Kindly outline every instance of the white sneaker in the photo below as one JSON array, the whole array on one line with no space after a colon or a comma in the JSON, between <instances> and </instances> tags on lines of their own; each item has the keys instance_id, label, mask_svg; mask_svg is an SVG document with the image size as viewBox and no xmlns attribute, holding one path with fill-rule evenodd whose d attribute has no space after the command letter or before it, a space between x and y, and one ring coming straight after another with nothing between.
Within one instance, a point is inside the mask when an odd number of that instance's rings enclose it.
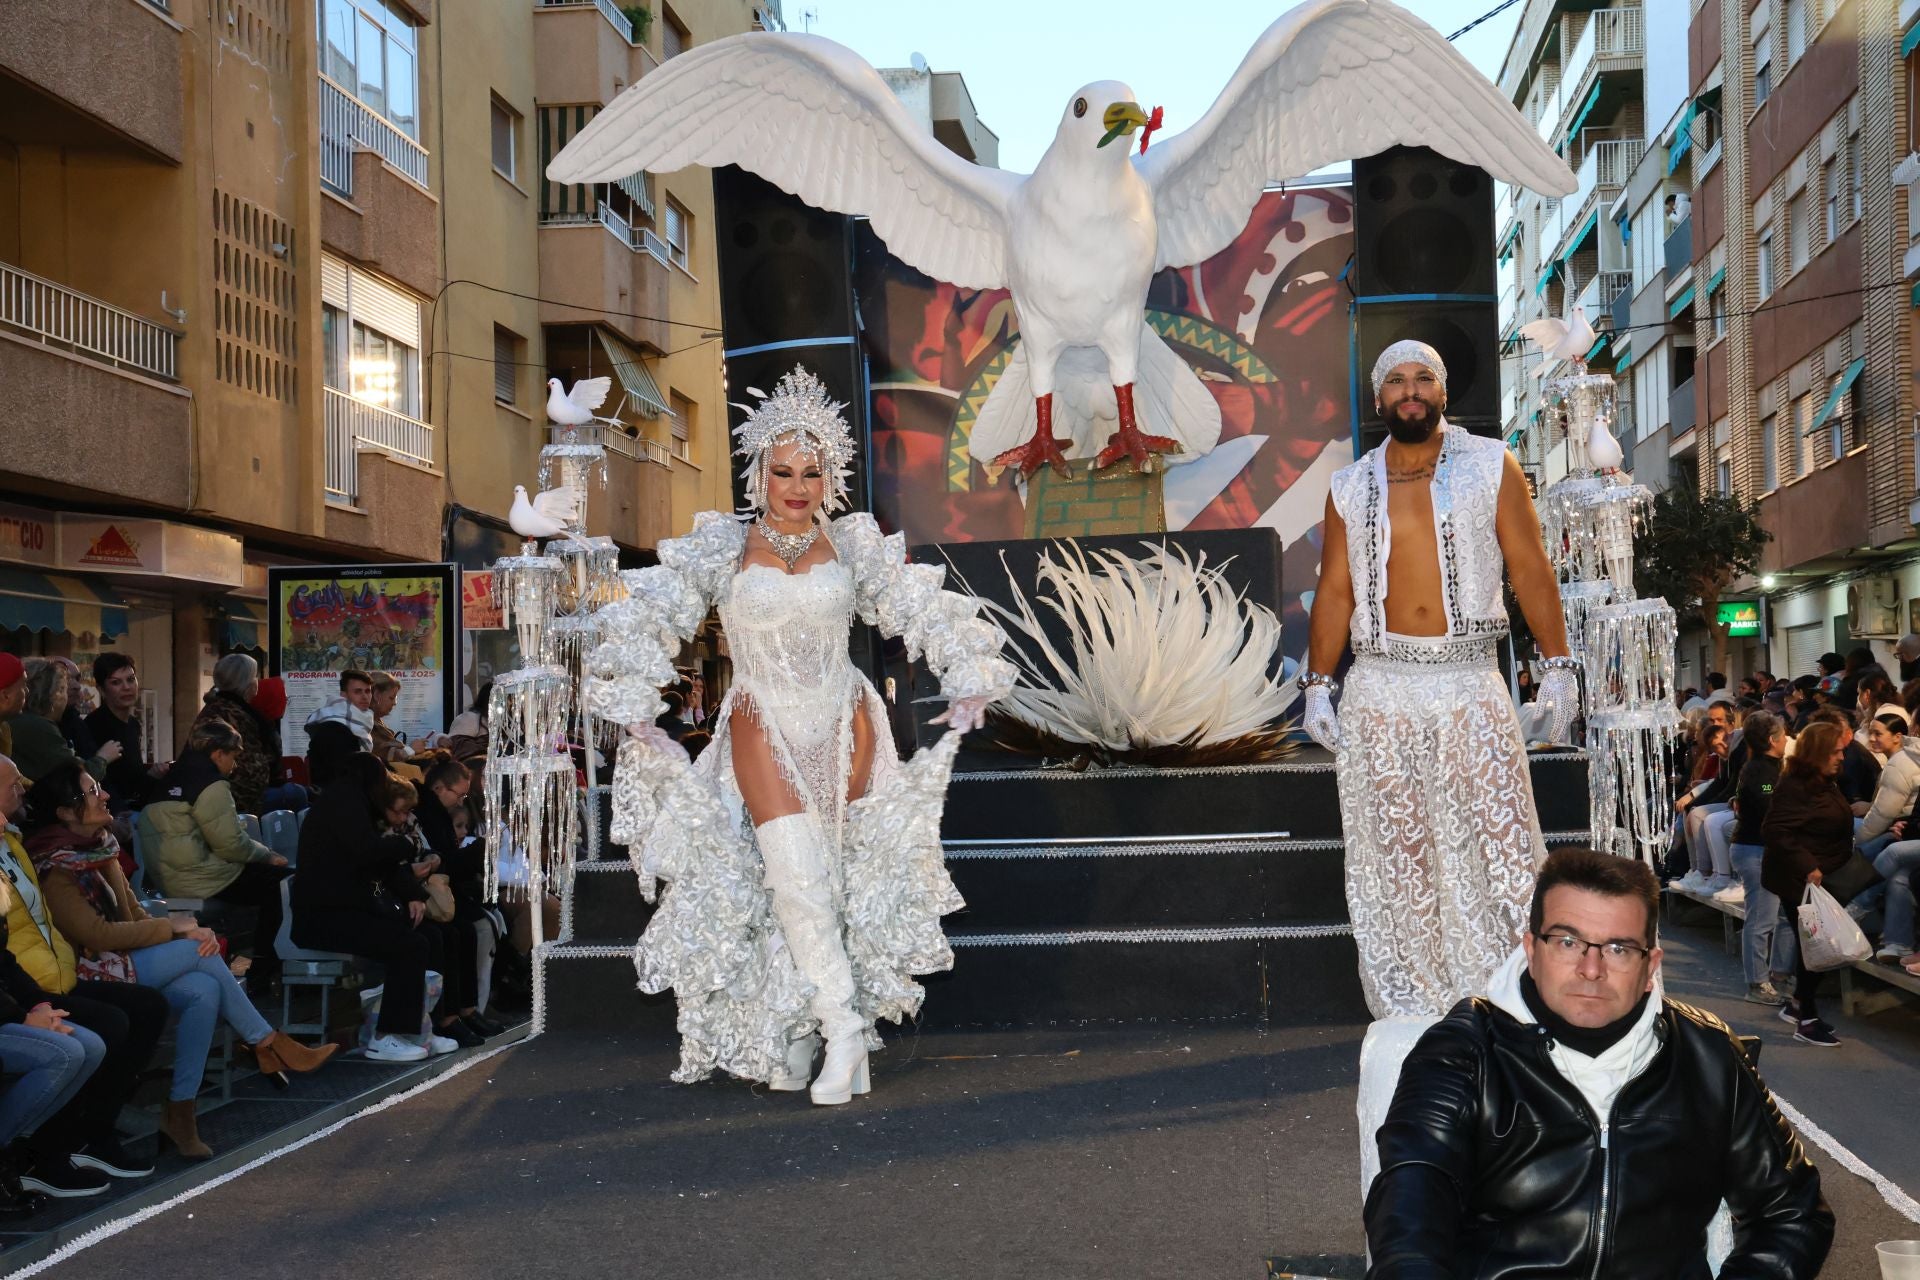
<instances>
[{"instance_id":1,"label":"white sneaker","mask_svg":"<svg viewBox=\"0 0 1920 1280\"><path fill-rule=\"evenodd\" d=\"M1716 880L1711 896L1716 901L1730 903L1744 903L1744 884L1734 879Z\"/></svg>"},{"instance_id":2,"label":"white sneaker","mask_svg":"<svg viewBox=\"0 0 1920 1280\"><path fill-rule=\"evenodd\" d=\"M460 1048L458 1041L448 1037L437 1035L425 1037L424 1053L434 1056L438 1056L454 1052Z\"/></svg>"},{"instance_id":3,"label":"white sneaker","mask_svg":"<svg viewBox=\"0 0 1920 1280\"><path fill-rule=\"evenodd\" d=\"M1696 894L1705 892L1708 882L1707 877L1697 870L1691 870L1676 883L1675 887L1683 892Z\"/></svg>"},{"instance_id":4,"label":"white sneaker","mask_svg":"<svg viewBox=\"0 0 1920 1280\"><path fill-rule=\"evenodd\" d=\"M386 1034L377 1037L369 1043L365 1051L366 1058L376 1061L389 1062L413 1062L425 1059L428 1055L428 1049L396 1034Z\"/></svg>"}]
</instances>

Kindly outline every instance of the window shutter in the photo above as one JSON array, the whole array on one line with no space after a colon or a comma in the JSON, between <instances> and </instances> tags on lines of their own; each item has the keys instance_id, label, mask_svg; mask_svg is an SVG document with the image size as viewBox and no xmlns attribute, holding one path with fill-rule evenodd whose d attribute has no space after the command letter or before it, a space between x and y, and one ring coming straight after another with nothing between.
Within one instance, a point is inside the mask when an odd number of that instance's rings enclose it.
<instances>
[{"instance_id":1,"label":"window shutter","mask_svg":"<svg viewBox=\"0 0 1920 1280\"><path fill-rule=\"evenodd\" d=\"M516 403L518 383L517 342L514 333L496 325L494 332L494 392L496 400L509 404Z\"/></svg>"}]
</instances>

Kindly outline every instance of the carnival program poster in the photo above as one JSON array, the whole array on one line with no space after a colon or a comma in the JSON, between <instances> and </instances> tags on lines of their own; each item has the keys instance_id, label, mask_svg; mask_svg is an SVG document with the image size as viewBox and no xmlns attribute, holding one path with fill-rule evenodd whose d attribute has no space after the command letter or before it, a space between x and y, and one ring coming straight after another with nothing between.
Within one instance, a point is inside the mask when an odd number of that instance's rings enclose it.
<instances>
[{"instance_id":1,"label":"carnival program poster","mask_svg":"<svg viewBox=\"0 0 1920 1280\"><path fill-rule=\"evenodd\" d=\"M390 672L402 686L397 705L385 722L412 742L445 729L454 703L459 631L459 592L455 567L446 563L274 568L269 571L271 670L285 680L289 704L281 727L284 753L305 755L307 717L338 694L339 672L349 669Z\"/></svg>"}]
</instances>

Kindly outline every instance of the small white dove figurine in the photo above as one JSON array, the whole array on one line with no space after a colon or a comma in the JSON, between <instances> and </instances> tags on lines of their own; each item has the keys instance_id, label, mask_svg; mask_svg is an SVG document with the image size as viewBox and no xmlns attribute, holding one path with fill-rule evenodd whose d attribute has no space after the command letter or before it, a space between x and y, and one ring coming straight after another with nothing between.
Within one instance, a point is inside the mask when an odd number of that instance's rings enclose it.
<instances>
[{"instance_id":1,"label":"small white dove figurine","mask_svg":"<svg viewBox=\"0 0 1920 1280\"><path fill-rule=\"evenodd\" d=\"M1624 462L1624 452L1620 442L1610 433L1605 417L1596 417L1587 440L1586 449L1589 463L1596 472L1608 472L1618 470Z\"/></svg>"},{"instance_id":2,"label":"small white dove figurine","mask_svg":"<svg viewBox=\"0 0 1920 1280\"><path fill-rule=\"evenodd\" d=\"M576 491L570 487L562 487L541 492L530 500L525 487L516 485L508 519L511 530L528 540L554 537L566 532L578 515L578 501Z\"/></svg>"},{"instance_id":3,"label":"small white dove figurine","mask_svg":"<svg viewBox=\"0 0 1920 1280\"><path fill-rule=\"evenodd\" d=\"M1573 305L1566 319L1547 317L1522 326L1520 331L1523 336L1539 345L1546 362L1583 359L1592 347L1597 335L1585 315L1583 306Z\"/></svg>"},{"instance_id":4,"label":"small white dove figurine","mask_svg":"<svg viewBox=\"0 0 1920 1280\"><path fill-rule=\"evenodd\" d=\"M609 392L611 381L607 376L577 381L570 390L563 391L562 382L557 378L548 378L549 396L545 412L552 423L563 426L580 426L595 422L595 411L603 404Z\"/></svg>"}]
</instances>

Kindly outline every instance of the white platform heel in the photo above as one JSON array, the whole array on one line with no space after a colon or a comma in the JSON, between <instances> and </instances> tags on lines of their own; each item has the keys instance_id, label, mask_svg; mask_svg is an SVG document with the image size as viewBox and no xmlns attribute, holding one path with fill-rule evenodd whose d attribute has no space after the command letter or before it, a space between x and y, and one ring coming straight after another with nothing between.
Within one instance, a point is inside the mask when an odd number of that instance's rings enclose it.
<instances>
[{"instance_id":1,"label":"white platform heel","mask_svg":"<svg viewBox=\"0 0 1920 1280\"><path fill-rule=\"evenodd\" d=\"M783 1073L767 1083L771 1091L796 1092L807 1089L812 1075L813 1061L821 1043L820 1036L810 1035L788 1042Z\"/></svg>"},{"instance_id":2,"label":"white platform heel","mask_svg":"<svg viewBox=\"0 0 1920 1280\"><path fill-rule=\"evenodd\" d=\"M817 990L809 1003L826 1042L825 1060L811 1087L812 1100L819 1105L838 1105L870 1090L864 1020L853 1011L854 983L829 887L823 842L813 816L802 813L776 819L755 827L756 842L762 857L767 887L773 891L773 909L797 968ZM788 1075L772 1087L790 1091L796 1051L789 1046Z\"/></svg>"}]
</instances>

